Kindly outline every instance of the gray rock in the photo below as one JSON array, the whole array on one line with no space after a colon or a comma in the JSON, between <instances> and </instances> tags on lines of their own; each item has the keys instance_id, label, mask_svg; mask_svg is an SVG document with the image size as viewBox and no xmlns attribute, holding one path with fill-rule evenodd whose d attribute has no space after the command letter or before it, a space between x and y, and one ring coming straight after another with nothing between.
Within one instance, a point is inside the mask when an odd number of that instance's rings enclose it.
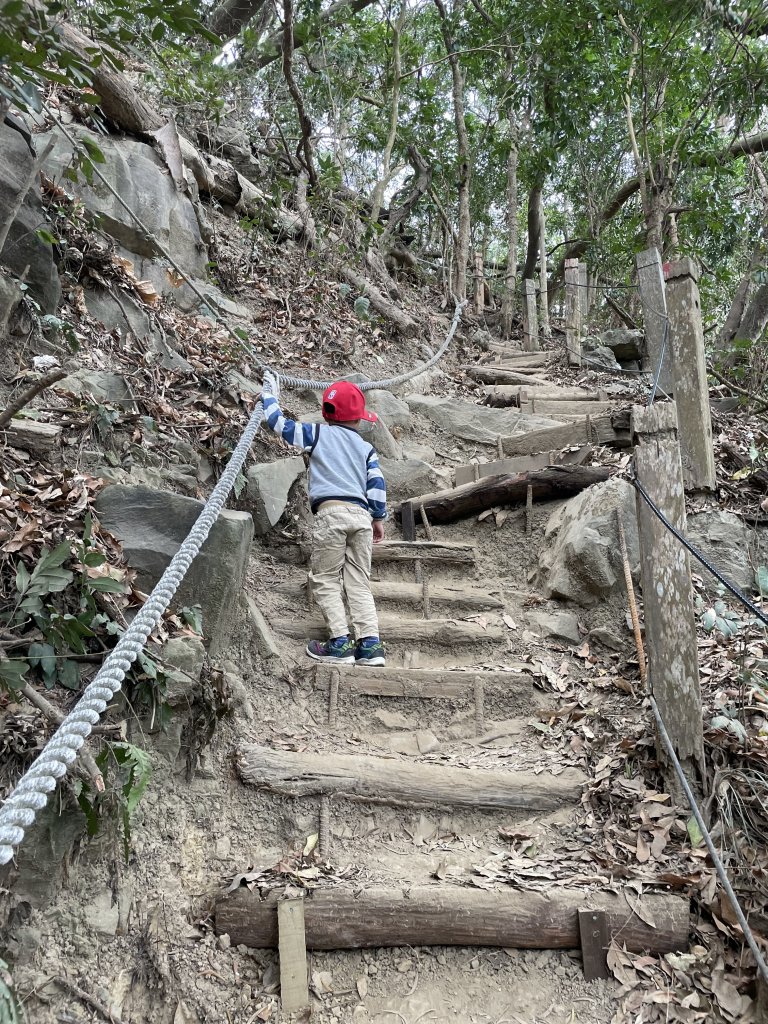
<instances>
[{"instance_id":1,"label":"gray rock","mask_svg":"<svg viewBox=\"0 0 768 1024\"><path fill-rule=\"evenodd\" d=\"M129 470L118 467L104 466L98 468L96 475L113 484L142 485L157 490L169 490L180 491L185 494L194 496L197 490L198 479L195 468L191 466L169 466L164 468L146 467L133 465Z\"/></svg>"},{"instance_id":2,"label":"gray rock","mask_svg":"<svg viewBox=\"0 0 768 1024\"><path fill-rule=\"evenodd\" d=\"M643 331L624 328L606 330L599 335L600 346L610 349L619 362L642 359L644 352L644 335Z\"/></svg>"},{"instance_id":3,"label":"gray rock","mask_svg":"<svg viewBox=\"0 0 768 1024\"><path fill-rule=\"evenodd\" d=\"M228 688L231 707L239 716L250 722L254 719L255 713L248 689L242 677L233 663L228 661L224 666L226 681Z\"/></svg>"},{"instance_id":4,"label":"gray rock","mask_svg":"<svg viewBox=\"0 0 768 1024\"><path fill-rule=\"evenodd\" d=\"M98 404L112 404L118 406L122 412L136 412L137 408L134 396L124 377L118 374L102 371L79 370L75 374L65 377L54 386L56 390L70 391L78 395L88 395Z\"/></svg>"},{"instance_id":5,"label":"gray rock","mask_svg":"<svg viewBox=\"0 0 768 1024\"><path fill-rule=\"evenodd\" d=\"M148 592L158 580L201 512L204 504L193 499L144 487L112 485L101 491L96 504L96 511L103 526L121 540L128 563L137 569L137 586ZM231 632L248 562L253 534L253 521L249 513L224 510L213 527L199 554L192 564L174 599L173 606L177 608L199 604L202 610L204 636L209 642L209 652L214 655L226 642Z\"/></svg>"},{"instance_id":6,"label":"gray rock","mask_svg":"<svg viewBox=\"0 0 768 1024\"><path fill-rule=\"evenodd\" d=\"M0 273L0 339L4 336L11 318L22 297L22 292L17 282Z\"/></svg>"},{"instance_id":7,"label":"gray rock","mask_svg":"<svg viewBox=\"0 0 768 1024\"><path fill-rule=\"evenodd\" d=\"M451 487L451 475L449 470L437 469L429 464L418 459L393 460L381 457L380 463L387 486L388 499L405 499Z\"/></svg>"},{"instance_id":8,"label":"gray rock","mask_svg":"<svg viewBox=\"0 0 768 1024\"><path fill-rule=\"evenodd\" d=\"M124 336L130 333L136 338L147 342L150 349L158 355L158 361L163 368L192 373L192 365L169 345L159 330L155 330L150 317L145 308L125 290L120 292L119 301L106 289L99 287L85 289L84 296L87 308L91 316L102 323L109 331L118 330Z\"/></svg>"},{"instance_id":9,"label":"gray rock","mask_svg":"<svg viewBox=\"0 0 768 1024\"><path fill-rule=\"evenodd\" d=\"M119 908L117 903L113 903L112 893L107 891L100 894L89 904L84 907L84 913L86 921L90 928L103 938L115 937L119 920Z\"/></svg>"},{"instance_id":10,"label":"gray rock","mask_svg":"<svg viewBox=\"0 0 768 1024\"><path fill-rule=\"evenodd\" d=\"M499 435L509 437L545 428L560 425L555 421L542 416L528 414L512 408L497 409L447 397L409 394L405 399L412 411L426 416L443 429L454 436L472 441L494 443Z\"/></svg>"},{"instance_id":11,"label":"gray rock","mask_svg":"<svg viewBox=\"0 0 768 1024\"><path fill-rule=\"evenodd\" d=\"M622 519L633 575L637 576L639 552L634 489L626 480L614 478L588 488L564 504L551 517L545 530L545 542L539 558L537 580L545 596L567 599L583 606L592 605L615 594L624 594L624 580L616 518L617 508Z\"/></svg>"},{"instance_id":12,"label":"gray rock","mask_svg":"<svg viewBox=\"0 0 768 1024\"><path fill-rule=\"evenodd\" d=\"M611 349L602 346L598 344L587 345L590 341L594 343L597 339L584 339L583 346L583 364L590 369L602 370L608 372L619 372L621 368L614 355Z\"/></svg>"},{"instance_id":13,"label":"gray rock","mask_svg":"<svg viewBox=\"0 0 768 1024\"><path fill-rule=\"evenodd\" d=\"M588 634L588 640L597 642L614 651L623 652L627 651L627 641L611 630L599 627L591 630Z\"/></svg>"},{"instance_id":14,"label":"gray rock","mask_svg":"<svg viewBox=\"0 0 768 1024\"><path fill-rule=\"evenodd\" d=\"M397 729L402 730L407 729L410 723L404 714L386 709L377 709L373 714L374 719L386 729Z\"/></svg>"},{"instance_id":15,"label":"gray rock","mask_svg":"<svg viewBox=\"0 0 768 1024\"><path fill-rule=\"evenodd\" d=\"M581 644L581 637L576 616L569 612L548 612L544 610L531 611L528 616L534 628L545 636L564 640L573 644Z\"/></svg>"},{"instance_id":16,"label":"gray rock","mask_svg":"<svg viewBox=\"0 0 768 1024\"><path fill-rule=\"evenodd\" d=\"M71 127L70 131L79 139L87 138L101 150L106 161L98 165L100 171L126 203L151 230L153 238L147 237L123 207L95 175L92 186L81 180L73 189L89 211L96 215L104 231L132 253L150 259L161 257L160 246L167 250L184 271L194 277L205 279L208 258L192 203L187 194L177 190L162 160L151 146L133 139L96 136L80 128ZM54 142L54 148L44 166L50 176L58 178L71 161L73 149L68 140L55 130L50 136ZM47 144L48 135L40 137L40 146ZM167 293L169 282L163 283L163 294ZM141 266L136 276L146 276ZM167 277L164 265L161 272Z\"/></svg>"},{"instance_id":17,"label":"gray rock","mask_svg":"<svg viewBox=\"0 0 768 1024\"><path fill-rule=\"evenodd\" d=\"M34 158L21 132L0 121L0 224L5 224L13 212L17 210L1 254L0 262L20 276L28 266L26 281L31 295L45 313L54 313L60 298L60 285L51 246L37 235L38 229L48 227L39 192L37 174L32 183ZM23 191L25 197L19 209L19 197ZM38 147L45 144L36 140Z\"/></svg>"},{"instance_id":18,"label":"gray rock","mask_svg":"<svg viewBox=\"0 0 768 1024\"><path fill-rule=\"evenodd\" d=\"M366 403L369 409L382 418L388 427L409 428L411 420L411 414L408 404L387 391L374 389L366 393Z\"/></svg>"},{"instance_id":19,"label":"gray rock","mask_svg":"<svg viewBox=\"0 0 768 1024\"><path fill-rule=\"evenodd\" d=\"M380 420L373 424L364 434L365 439L370 441L380 456L390 459L399 460L403 458L402 448L392 435L384 420Z\"/></svg>"},{"instance_id":20,"label":"gray rock","mask_svg":"<svg viewBox=\"0 0 768 1024\"><path fill-rule=\"evenodd\" d=\"M247 470L247 496L251 510L257 535L263 535L269 532L278 522L285 511L291 489L297 480L301 479L306 471L303 456L296 456L252 466Z\"/></svg>"},{"instance_id":21,"label":"gray rock","mask_svg":"<svg viewBox=\"0 0 768 1024\"><path fill-rule=\"evenodd\" d=\"M160 657L163 664L162 669L166 676L166 684L165 701L171 706L190 705L201 695L201 675L206 655L205 648L201 640L193 637L176 637L168 640L162 648Z\"/></svg>"},{"instance_id":22,"label":"gray rock","mask_svg":"<svg viewBox=\"0 0 768 1024\"><path fill-rule=\"evenodd\" d=\"M741 518L730 512L714 510L699 513L689 516L687 522L687 535L691 542L702 551L723 574L727 578L741 588L751 590L754 585L754 569L759 563L759 557L755 559L753 531L748 528ZM717 587L718 583L715 578L700 565L692 561L707 586Z\"/></svg>"},{"instance_id":23,"label":"gray rock","mask_svg":"<svg viewBox=\"0 0 768 1024\"><path fill-rule=\"evenodd\" d=\"M433 366L398 386L395 390L405 398L406 402L408 394L426 394L432 387L436 383L450 380L446 374L437 366Z\"/></svg>"}]
</instances>

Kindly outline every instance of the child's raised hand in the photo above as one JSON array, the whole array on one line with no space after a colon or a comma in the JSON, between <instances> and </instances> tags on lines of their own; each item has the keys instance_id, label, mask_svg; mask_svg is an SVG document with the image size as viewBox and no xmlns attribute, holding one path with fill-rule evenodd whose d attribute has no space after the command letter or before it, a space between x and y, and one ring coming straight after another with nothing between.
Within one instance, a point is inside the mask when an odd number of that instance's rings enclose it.
<instances>
[{"instance_id":1,"label":"child's raised hand","mask_svg":"<svg viewBox=\"0 0 768 1024\"><path fill-rule=\"evenodd\" d=\"M264 390L270 393L275 399L279 399L280 395L280 384L278 375L269 370L265 370L263 377L263 384Z\"/></svg>"}]
</instances>

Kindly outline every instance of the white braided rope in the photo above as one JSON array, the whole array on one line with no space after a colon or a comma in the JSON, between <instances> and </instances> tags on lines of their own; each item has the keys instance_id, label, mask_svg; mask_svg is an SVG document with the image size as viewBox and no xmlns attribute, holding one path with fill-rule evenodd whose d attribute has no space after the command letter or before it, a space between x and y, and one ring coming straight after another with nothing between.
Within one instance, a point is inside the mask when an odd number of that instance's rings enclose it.
<instances>
[{"instance_id":1,"label":"white braided rope","mask_svg":"<svg viewBox=\"0 0 768 1024\"><path fill-rule=\"evenodd\" d=\"M216 521L237 478L263 417L262 405L258 403L221 477L196 521L148 598L72 711L64 720L0 809L0 866L13 858L13 848L22 842L26 831L33 823L37 813L44 808L57 780L63 777L102 714L120 688L129 669L143 648L149 636L161 618Z\"/></svg>"}]
</instances>

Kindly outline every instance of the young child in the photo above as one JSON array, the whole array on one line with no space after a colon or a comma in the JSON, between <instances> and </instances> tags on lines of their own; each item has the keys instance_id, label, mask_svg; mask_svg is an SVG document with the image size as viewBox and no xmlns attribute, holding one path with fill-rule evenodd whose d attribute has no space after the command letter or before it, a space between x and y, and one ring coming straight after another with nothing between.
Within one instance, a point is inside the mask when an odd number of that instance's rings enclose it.
<instances>
[{"instance_id":1,"label":"young child","mask_svg":"<svg viewBox=\"0 0 768 1024\"><path fill-rule=\"evenodd\" d=\"M386 488L375 449L356 431L362 422L376 423L376 414L366 411L364 393L353 383L339 380L324 391L322 404L323 424L300 423L284 418L279 403L279 385L276 376L266 372L261 397L267 424L288 443L302 449L309 458L309 500L315 518L309 584L327 625L329 641L310 640L305 652L316 661L374 666L385 666L384 646L379 638L377 615L370 586L372 544L384 539L383 522L386 518ZM356 642L350 639L343 596L346 594Z\"/></svg>"}]
</instances>

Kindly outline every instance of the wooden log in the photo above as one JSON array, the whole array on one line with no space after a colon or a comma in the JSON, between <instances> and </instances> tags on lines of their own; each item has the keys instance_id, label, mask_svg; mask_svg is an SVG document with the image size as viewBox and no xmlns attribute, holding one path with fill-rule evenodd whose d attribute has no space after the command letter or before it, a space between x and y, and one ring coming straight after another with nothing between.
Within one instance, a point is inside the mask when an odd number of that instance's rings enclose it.
<instances>
[{"instance_id":1,"label":"wooden log","mask_svg":"<svg viewBox=\"0 0 768 1024\"><path fill-rule=\"evenodd\" d=\"M668 894L632 896L642 908L642 919L621 893L550 887L547 892L501 889L487 890L438 884L407 887L337 887L315 890L305 903L306 947L320 950L433 945L552 949L572 949L580 947L579 910L604 911L608 917L608 935L633 952L663 953L686 949L690 937L690 904L687 898ZM244 887L216 901L215 931L229 935L233 945L243 944L252 948L274 948L277 944L277 908L281 892L272 892L264 898Z\"/></svg>"},{"instance_id":2,"label":"wooden log","mask_svg":"<svg viewBox=\"0 0 768 1024\"><path fill-rule=\"evenodd\" d=\"M468 564L474 564L476 556L475 548L471 545L462 543L415 541L411 542L401 541L383 541L373 546L373 562L396 561L405 561L419 559L423 561Z\"/></svg>"},{"instance_id":3,"label":"wooden log","mask_svg":"<svg viewBox=\"0 0 768 1024\"><path fill-rule=\"evenodd\" d=\"M359 755L298 752L274 749L255 744L241 746L237 760L239 772L244 782L280 795L295 798L332 794L352 800L396 805L409 804L486 809L554 810L564 805L578 802L586 777L577 769L566 769L558 776L514 771L492 771L478 768L448 767L403 759Z\"/></svg>"},{"instance_id":4,"label":"wooden log","mask_svg":"<svg viewBox=\"0 0 768 1024\"><path fill-rule=\"evenodd\" d=\"M367 669L356 666L351 668L339 667L341 692L365 696L412 698L416 699L467 698L473 695L478 681L483 682L486 696L512 701L517 708L531 708L535 702L535 693L529 665L521 662L522 672L471 672L388 668L380 669ZM332 667L325 665L316 665L314 687L322 692L329 691Z\"/></svg>"},{"instance_id":5,"label":"wooden log","mask_svg":"<svg viewBox=\"0 0 768 1024\"><path fill-rule=\"evenodd\" d=\"M61 446L62 427L58 425L20 417L11 419L8 425L4 430L0 431L0 435L10 446L21 449L35 455L44 455Z\"/></svg>"},{"instance_id":6,"label":"wooden log","mask_svg":"<svg viewBox=\"0 0 768 1024\"><path fill-rule=\"evenodd\" d=\"M520 405L521 411L543 416L580 416L589 415L593 417L606 414L616 407L617 402L603 401L596 401L548 399L536 397L534 401L529 401Z\"/></svg>"},{"instance_id":7,"label":"wooden log","mask_svg":"<svg viewBox=\"0 0 768 1024\"><path fill-rule=\"evenodd\" d=\"M601 400L598 391L589 391L579 387L560 387L554 384L536 385L527 384L516 385L488 385L485 389L486 396L485 404L493 407L520 406L521 395L527 394L528 399L534 399L537 403L541 400L552 401L592 402Z\"/></svg>"},{"instance_id":8,"label":"wooden log","mask_svg":"<svg viewBox=\"0 0 768 1024\"><path fill-rule=\"evenodd\" d=\"M447 619L405 619L399 616L381 615L378 620L382 636L387 640L393 642L418 642L440 644L476 644L484 642L499 642L504 634L500 628L489 626L484 629L480 623ZM319 619L297 621L289 620L278 622L275 627L284 635L296 638L308 637L324 640L328 638L327 626Z\"/></svg>"},{"instance_id":9,"label":"wooden log","mask_svg":"<svg viewBox=\"0 0 768 1024\"><path fill-rule=\"evenodd\" d=\"M591 419L590 437L587 437L586 418L575 420L570 423L506 439L504 446L506 455L518 455L533 454L554 449L560 449L584 441L621 448L630 447L629 418L628 410L619 410L610 414Z\"/></svg>"},{"instance_id":10,"label":"wooden log","mask_svg":"<svg viewBox=\"0 0 768 1024\"><path fill-rule=\"evenodd\" d=\"M699 772L704 778L704 758L697 639L693 594L688 554L673 535L661 522L638 493L637 508L649 682L673 745L690 782L697 787ZM686 516L675 403L657 403L650 408L635 406L632 413L637 478L656 505L676 528L685 534ZM662 766L668 792L684 799L676 774L660 740L657 744L657 757Z\"/></svg>"},{"instance_id":11,"label":"wooden log","mask_svg":"<svg viewBox=\"0 0 768 1024\"><path fill-rule=\"evenodd\" d=\"M485 384L534 384L543 385L547 383L545 379L536 375L535 369L529 371L524 368L512 368L500 366L478 365L460 367L472 379Z\"/></svg>"},{"instance_id":12,"label":"wooden log","mask_svg":"<svg viewBox=\"0 0 768 1024\"><path fill-rule=\"evenodd\" d=\"M535 352L513 352L506 355L502 364L511 368L523 367L532 368L539 368L546 367L549 361L549 357L547 353Z\"/></svg>"},{"instance_id":13,"label":"wooden log","mask_svg":"<svg viewBox=\"0 0 768 1024\"><path fill-rule=\"evenodd\" d=\"M551 465L583 465L591 456L593 448L589 445L583 445L577 449L557 452L553 451L533 455L513 457L486 463L474 463L468 466L457 467L455 471L455 483L457 487L482 478L502 474L514 474L541 469Z\"/></svg>"},{"instance_id":14,"label":"wooden log","mask_svg":"<svg viewBox=\"0 0 768 1024\"><path fill-rule=\"evenodd\" d=\"M697 271L691 259L686 258L672 263L667 273L667 301L670 341L674 355L673 370L675 403L677 411L684 483L687 489L715 491L716 477L701 309Z\"/></svg>"},{"instance_id":15,"label":"wooden log","mask_svg":"<svg viewBox=\"0 0 768 1024\"><path fill-rule=\"evenodd\" d=\"M573 496L589 486L607 480L614 471L606 467L566 466L549 466L542 469L515 474L502 474L485 478L453 489L421 496L416 500L426 508L432 522L445 523L469 516L496 506L526 502L528 485L532 487L534 500L538 501Z\"/></svg>"},{"instance_id":16,"label":"wooden log","mask_svg":"<svg viewBox=\"0 0 768 1024\"><path fill-rule=\"evenodd\" d=\"M463 586L437 586L430 584L429 592L431 601L436 604L448 604L475 610L504 607L504 602L502 598L485 590ZM376 601L394 601L399 603L420 604L422 599L422 588L419 584L402 581L371 581L371 591ZM299 599L306 594L306 585L298 582L284 582L276 585L276 591Z\"/></svg>"},{"instance_id":17,"label":"wooden log","mask_svg":"<svg viewBox=\"0 0 768 1024\"><path fill-rule=\"evenodd\" d=\"M341 274L348 283L360 294L368 298L373 309L382 315L396 326L404 337L411 337L419 332L419 325L398 306L365 278L349 267L341 267Z\"/></svg>"}]
</instances>

